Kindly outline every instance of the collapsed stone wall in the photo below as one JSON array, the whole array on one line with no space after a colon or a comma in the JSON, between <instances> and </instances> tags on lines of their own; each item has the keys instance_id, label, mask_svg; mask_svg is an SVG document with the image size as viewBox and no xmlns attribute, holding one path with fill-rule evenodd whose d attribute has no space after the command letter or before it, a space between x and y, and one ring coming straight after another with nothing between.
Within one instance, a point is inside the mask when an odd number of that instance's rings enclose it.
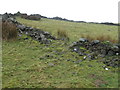
<instances>
[{"instance_id":1,"label":"collapsed stone wall","mask_svg":"<svg viewBox=\"0 0 120 90\"><path fill-rule=\"evenodd\" d=\"M104 42L100 42L99 40L94 40L91 42L88 40L84 38L80 38L80 40L76 42L74 42L71 46L70 44L70 49L74 52L78 53L80 56L84 56L84 60L88 59L89 60L94 60L99 58L103 58L99 61L101 61L108 66L117 67L119 66L120 57L119 59L120 53L120 44L114 44L108 41ZM3 21L8 21L10 23L14 23L16 25L18 32L18 36L22 36L22 34L25 34L31 37L32 37L32 39L39 41L41 43L48 44L52 41L50 40L56 40L56 38L49 33L41 30L39 29L34 28L26 26L16 21L14 17L11 16L13 15L5 14L3 16L2 14ZM26 39L28 39L27 37Z\"/></svg>"},{"instance_id":2,"label":"collapsed stone wall","mask_svg":"<svg viewBox=\"0 0 120 90\"><path fill-rule=\"evenodd\" d=\"M71 46L70 44L70 49L74 52L78 53L78 55L83 56L84 56L84 60L96 60L100 58L103 58L99 61L101 61L108 66L116 67L119 66L120 56L120 44L114 44L108 41L102 42L101 42L98 40L94 40L90 42L90 41L85 38L80 38L80 40L76 42L74 42Z\"/></svg>"},{"instance_id":3,"label":"collapsed stone wall","mask_svg":"<svg viewBox=\"0 0 120 90\"><path fill-rule=\"evenodd\" d=\"M15 24L17 28L18 32L18 36L22 36L22 34L25 34L40 42L40 43L49 44L53 38L55 41L56 38L52 36L49 32L42 31L42 30L30 27L24 25L16 21L15 18L8 14L4 14L2 15L3 21L4 22L6 22L7 20L7 22Z\"/></svg>"},{"instance_id":4,"label":"collapsed stone wall","mask_svg":"<svg viewBox=\"0 0 120 90\"><path fill-rule=\"evenodd\" d=\"M80 38L80 40L76 42L73 43L71 47L72 48L76 49L76 52L79 52L80 51L80 47L82 47L87 48L85 49L92 51L90 52L95 52L101 54L105 56L108 55L112 56L113 55L120 55L120 54L119 50L120 46L119 44L114 44L108 41L102 42L101 42L98 40L94 40L90 42L85 38Z\"/></svg>"},{"instance_id":5,"label":"collapsed stone wall","mask_svg":"<svg viewBox=\"0 0 120 90\"><path fill-rule=\"evenodd\" d=\"M19 33L18 35L21 36L23 34L25 34L31 37L32 37L32 39L36 40L44 44L48 44L52 41L50 40L55 40L56 38L52 36L49 32L42 31L42 30L30 27L20 24L18 25L17 26Z\"/></svg>"}]
</instances>

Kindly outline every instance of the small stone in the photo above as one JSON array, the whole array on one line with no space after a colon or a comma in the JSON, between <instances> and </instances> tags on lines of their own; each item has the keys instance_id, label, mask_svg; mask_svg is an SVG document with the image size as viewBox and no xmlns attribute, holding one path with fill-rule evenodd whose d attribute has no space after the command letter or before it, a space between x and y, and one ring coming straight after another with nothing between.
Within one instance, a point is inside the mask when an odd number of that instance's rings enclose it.
<instances>
[{"instance_id":1,"label":"small stone","mask_svg":"<svg viewBox=\"0 0 120 90\"><path fill-rule=\"evenodd\" d=\"M76 47L75 49L74 47L74 51L77 51Z\"/></svg>"},{"instance_id":2,"label":"small stone","mask_svg":"<svg viewBox=\"0 0 120 90\"><path fill-rule=\"evenodd\" d=\"M22 30L26 28L26 26L24 25L18 25L17 27Z\"/></svg>"},{"instance_id":3,"label":"small stone","mask_svg":"<svg viewBox=\"0 0 120 90\"><path fill-rule=\"evenodd\" d=\"M114 55L114 51L110 50L108 53L109 57L110 56Z\"/></svg>"},{"instance_id":4,"label":"small stone","mask_svg":"<svg viewBox=\"0 0 120 90\"><path fill-rule=\"evenodd\" d=\"M116 55L119 55L119 53L116 53Z\"/></svg>"},{"instance_id":5,"label":"small stone","mask_svg":"<svg viewBox=\"0 0 120 90\"><path fill-rule=\"evenodd\" d=\"M71 61L71 59L67 59L66 61Z\"/></svg>"},{"instance_id":6,"label":"small stone","mask_svg":"<svg viewBox=\"0 0 120 90\"><path fill-rule=\"evenodd\" d=\"M107 68L105 68L105 70L110 70Z\"/></svg>"},{"instance_id":7,"label":"small stone","mask_svg":"<svg viewBox=\"0 0 120 90\"><path fill-rule=\"evenodd\" d=\"M104 66L106 65L102 66L104 68L107 66Z\"/></svg>"},{"instance_id":8,"label":"small stone","mask_svg":"<svg viewBox=\"0 0 120 90\"><path fill-rule=\"evenodd\" d=\"M87 57L88 56L84 56L83 59L85 60Z\"/></svg>"},{"instance_id":9,"label":"small stone","mask_svg":"<svg viewBox=\"0 0 120 90\"><path fill-rule=\"evenodd\" d=\"M79 41L82 42L86 42L89 41L85 38L80 38Z\"/></svg>"},{"instance_id":10,"label":"small stone","mask_svg":"<svg viewBox=\"0 0 120 90\"><path fill-rule=\"evenodd\" d=\"M49 35L49 32L44 32L44 35Z\"/></svg>"},{"instance_id":11,"label":"small stone","mask_svg":"<svg viewBox=\"0 0 120 90\"><path fill-rule=\"evenodd\" d=\"M23 35L19 34L17 35L20 37Z\"/></svg>"},{"instance_id":12,"label":"small stone","mask_svg":"<svg viewBox=\"0 0 120 90\"><path fill-rule=\"evenodd\" d=\"M97 44L101 42L98 40L93 40L92 42L93 44Z\"/></svg>"},{"instance_id":13,"label":"small stone","mask_svg":"<svg viewBox=\"0 0 120 90\"><path fill-rule=\"evenodd\" d=\"M25 32L25 34L28 34L28 32Z\"/></svg>"},{"instance_id":14,"label":"small stone","mask_svg":"<svg viewBox=\"0 0 120 90\"><path fill-rule=\"evenodd\" d=\"M73 42L73 45L76 45L77 43L78 42Z\"/></svg>"}]
</instances>

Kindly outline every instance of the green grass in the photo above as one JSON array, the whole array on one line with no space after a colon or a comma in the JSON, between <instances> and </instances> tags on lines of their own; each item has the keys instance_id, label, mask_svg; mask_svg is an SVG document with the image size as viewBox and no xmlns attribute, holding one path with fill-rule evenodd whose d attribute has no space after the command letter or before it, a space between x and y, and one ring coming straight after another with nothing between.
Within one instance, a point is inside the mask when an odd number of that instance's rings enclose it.
<instances>
[{"instance_id":1,"label":"green grass","mask_svg":"<svg viewBox=\"0 0 120 90\"><path fill-rule=\"evenodd\" d=\"M70 44L66 43L65 41L57 40L53 40L51 44L49 45L41 44L38 42L30 39L28 40L21 40L11 41L9 42L3 41L3 50L2 54L3 58L2 63L3 68L2 73L2 82L3 88L13 88L17 87L26 88L75 88L117 88L118 86L118 72L117 74L118 69L109 67L110 68L109 70L105 70L102 66L104 66L104 64L97 61L103 59L101 58L97 59L99 60L94 60L90 61L86 60L83 61L78 64L73 62L79 60L83 60L84 56L80 56L76 53L71 51L69 48ZM17 18L18 21L26 25L39 28L45 31L49 31L53 35L57 36L57 31L60 30L67 30L65 31L69 33L70 43L74 41L76 41L80 38L81 34L89 34L95 36L102 34L108 34L115 39L117 39L117 27L115 26L102 25L98 24L76 23L56 20L44 19L40 21L34 21ZM23 35L22 37L23 39L27 36ZM106 30L110 29L113 31L108 31ZM69 60L71 61L66 61Z\"/></svg>"},{"instance_id":2,"label":"green grass","mask_svg":"<svg viewBox=\"0 0 120 90\"><path fill-rule=\"evenodd\" d=\"M57 31L60 30L65 30L67 32L71 42L79 40L80 37L84 35L88 35L94 38L98 37L99 36L107 36L107 35L111 37L114 40L118 40L118 27L116 26L104 25L100 24L84 23L77 23L65 21L55 20L47 19L43 18L39 21L36 21L28 20L17 17L16 19L21 23L25 24L26 25L38 28L49 32L53 34L51 35L57 36Z\"/></svg>"},{"instance_id":3,"label":"green grass","mask_svg":"<svg viewBox=\"0 0 120 90\"><path fill-rule=\"evenodd\" d=\"M75 61L80 60L84 57L82 56L78 56L78 54L69 50L68 49L68 45L65 45L64 41L53 41L52 44L47 46L43 44L39 44L38 42L30 40L17 40L19 41L7 42L3 41L3 62L2 60L3 68L2 78L3 80L3 88L9 87L10 88L20 87L23 88L35 88L33 87L42 88L90 88L98 87L96 88L103 87L117 87L118 83L118 76L117 72L112 72L117 70L111 69L107 71L102 68L103 64L94 60L90 62L86 60L78 64L72 62ZM69 59L71 59L71 61L65 61ZM90 68L89 65L93 65Z\"/></svg>"}]
</instances>

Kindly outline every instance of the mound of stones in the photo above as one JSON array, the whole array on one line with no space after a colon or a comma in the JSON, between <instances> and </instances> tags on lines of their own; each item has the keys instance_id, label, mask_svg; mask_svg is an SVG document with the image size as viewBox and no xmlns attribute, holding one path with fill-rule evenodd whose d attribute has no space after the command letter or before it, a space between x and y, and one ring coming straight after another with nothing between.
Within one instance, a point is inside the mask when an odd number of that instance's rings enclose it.
<instances>
[{"instance_id":1,"label":"mound of stones","mask_svg":"<svg viewBox=\"0 0 120 90\"><path fill-rule=\"evenodd\" d=\"M43 44L49 44L51 41L57 39L50 34L50 33L43 31L42 30L30 27L20 24L18 25L17 26L19 32L19 36L22 36L20 35L25 34L31 37L32 37L32 39L36 40L42 43ZM26 37L26 39L27 39L27 38Z\"/></svg>"},{"instance_id":2,"label":"mound of stones","mask_svg":"<svg viewBox=\"0 0 120 90\"><path fill-rule=\"evenodd\" d=\"M120 59L118 58L120 55L120 44L114 44L108 41L102 42L101 42L98 40L94 40L90 42L90 41L85 38L80 38L80 40L76 42L73 43L70 47L72 51L77 53L81 56L85 56L84 57L83 59L94 60L100 58L105 58L102 60L100 60L108 66L112 66L114 67L118 66L118 61L120 61ZM111 58L106 58L109 57ZM115 58L112 58L113 57Z\"/></svg>"},{"instance_id":3,"label":"mound of stones","mask_svg":"<svg viewBox=\"0 0 120 90\"><path fill-rule=\"evenodd\" d=\"M49 32L42 31L42 30L30 27L24 25L20 23L15 20L14 16L11 15L6 13L7 14L3 14L2 17L2 21L4 22L8 21L7 22L15 24L17 28L18 32L18 36L22 36L22 34L25 34L31 37L32 37L32 39L36 40L43 44L49 44L51 41L56 39L56 38L52 36ZM27 37L26 39L28 39Z\"/></svg>"}]
</instances>

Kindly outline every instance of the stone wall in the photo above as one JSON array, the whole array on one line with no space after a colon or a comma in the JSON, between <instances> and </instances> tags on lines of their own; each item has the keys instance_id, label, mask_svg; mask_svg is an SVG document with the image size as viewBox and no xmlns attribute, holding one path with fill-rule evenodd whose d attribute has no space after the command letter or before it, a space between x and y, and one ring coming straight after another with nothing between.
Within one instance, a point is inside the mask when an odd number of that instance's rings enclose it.
<instances>
[{"instance_id":1,"label":"stone wall","mask_svg":"<svg viewBox=\"0 0 120 90\"><path fill-rule=\"evenodd\" d=\"M21 18L23 18L31 20L40 20L41 19L41 15L33 14L33 15L21 14Z\"/></svg>"},{"instance_id":2,"label":"stone wall","mask_svg":"<svg viewBox=\"0 0 120 90\"><path fill-rule=\"evenodd\" d=\"M8 21L10 23L12 23L16 25L18 32L18 36L22 36L22 34L25 34L31 37L33 37L31 38L40 42L40 43L49 44L53 38L55 41L56 38L52 36L49 32L42 31L42 30L30 27L24 25L16 21L15 18L12 17L8 14L4 14L2 15L3 21L3 22Z\"/></svg>"}]
</instances>

